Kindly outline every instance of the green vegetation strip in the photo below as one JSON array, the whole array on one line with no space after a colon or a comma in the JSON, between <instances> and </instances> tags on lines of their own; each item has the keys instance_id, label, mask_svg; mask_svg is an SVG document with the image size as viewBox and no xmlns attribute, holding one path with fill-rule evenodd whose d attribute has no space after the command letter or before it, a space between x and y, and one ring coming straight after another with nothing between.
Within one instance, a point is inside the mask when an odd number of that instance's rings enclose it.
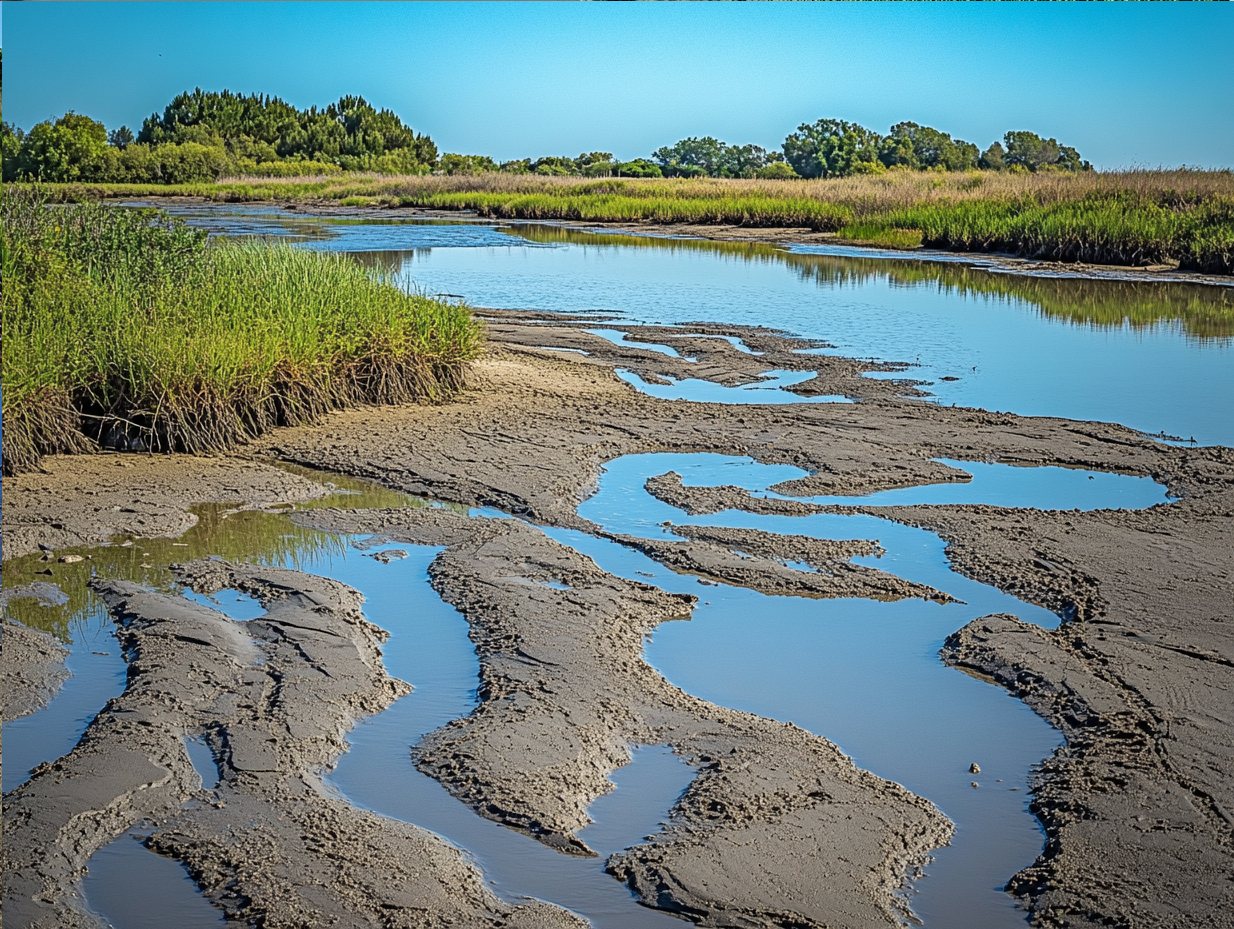
<instances>
[{"instance_id":1,"label":"green vegetation strip","mask_svg":"<svg viewBox=\"0 0 1234 929\"><path fill-rule=\"evenodd\" d=\"M156 211L122 210L99 204L50 206L41 191L9 189L0 204L3 344L3 454L5 475L34 467L42 454L87 451L96 445L134 450L201 452L231 447L276 426L308 423L327 411L365 403L383 404L440 399L462 386L467 362L479 353L483 332L466 307L406 293L389 278L344 256L320 254L272 244L215 242Z\"/></svg>"},{"instance_id":2,"label":"green vegetation strip","mask_svg":"<svg viewBox=\"0 0 1234 929\"><path fill-rule=\"evenodd\" d=\"M838 234L842 240L902 249L920 247L1014 254L1037 259L1123 265L1168 264L1214 274L1234 274L1234 175L1227 171L1025 172L949 172L894 170L883 174L819 180L627 179L595 180L490 174L473 177L404 177L351 175L330 178L260 179L182 185L56 184L55 195L67 201L114 197L196 196L222 202L306 201L470 211L496 219L743 225L752 227L805 229Z\"/></svg>"}]
</instances>

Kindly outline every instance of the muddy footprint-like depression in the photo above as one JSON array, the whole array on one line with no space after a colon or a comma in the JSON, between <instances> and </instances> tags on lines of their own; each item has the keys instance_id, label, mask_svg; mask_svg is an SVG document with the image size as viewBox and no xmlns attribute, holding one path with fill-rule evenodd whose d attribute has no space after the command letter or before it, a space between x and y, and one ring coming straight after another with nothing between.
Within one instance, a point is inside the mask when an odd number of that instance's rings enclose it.
<instances>
[{"instance_id":1,"label":"muddy footprint-like depression","mask_svg":"<svg viewBox=\"0 0 1234 929\"><path fill-rule=\"evenodd\" d=\"M821 245L608 234L564 226L501 226L400 213L397 220L177 204L172 209L219 234L280 236L298 246L348 252L425 293L461 295L486 323L486 346L460 395L436 405L362 408L271 433L226 455L191 457L112 452L45 458L40 470L3 480L3 916L5 927L674 927L1171 927L1234 926L1234 331L1227 288L1209 284L1046 276L1039 270L873 254Z\"/></svg>"}]
</instances>

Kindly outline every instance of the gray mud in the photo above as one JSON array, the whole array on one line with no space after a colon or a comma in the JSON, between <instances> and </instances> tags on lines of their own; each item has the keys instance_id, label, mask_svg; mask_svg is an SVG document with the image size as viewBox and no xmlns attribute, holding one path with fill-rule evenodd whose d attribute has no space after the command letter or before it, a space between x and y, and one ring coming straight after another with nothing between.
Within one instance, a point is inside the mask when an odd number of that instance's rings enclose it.
<instances>
[{"instance_id":1,"label":"gray mud","mask_svg":"<svg viewBox=\"0 0 1234 929\"><path fill-rule=\"evenodd\" d=\"M1013 691L1064 731L1068 746L1041 768L1033 804L1049 835L1042 857L1010 882L1039 926L1234 927L1234 727L1234 450L1166 446L1122 426L953 408L893 398L905 391L813 357L825 392L861 397L862 403L759 407L654 400L618 379L614 366L663 377L724 377L718 358L728 354L740 379L791 364L755 330L721 329L767 355L752 356L719 339L686 340L658 327L632 337L677 346L693 363L513 314L492 314L493 345L474 370L474 389L452 404L333 413L320 427L280 430L251 445L250 453L374 480L392 488L597 533L577 512L608 460L644 452L716 452L800 467L810 475L773 488L784 495L851 495L966 478L933 458L1072 467L1154 477L1179 501L1143 511L1064 512L972 506L820 507L819 512L866 512L938 532L957 571L1068 617L1055 633L987 616L948 642L945 659ZM689 611L687 602L602 573L587 559L514 522L482 528L433 511L402 510L364 523L392 538L450 546L433 568L436 589L468 616L485 675L479 710L430 736L418 749L419 764L483 813L578 854L585 810L632 743L668 743L701 770L664 836L614 858L609 865L647 901L723 925L889 925L906 868L947 836L947 823L927 802L856 768L828 742L794 727L715 707L673 689L641 660L641 638L657 623ZM78 748L5 799L6 895L52 923L79 920L73 883L90 852L144 818L159 822L149 844L184 861L213 900L238 914L256 906L275 926L333 908L360 926L393 872L383 850L400 848L424 865L397 878L467 924L566 919L555 910L505 912L453 850L409 826L391 825L319 794L316 769L338 753L349 721L391 697L376 664L305 719L272 698L266 668L228 657L224 640L201 638L130 678L130 689L97 719ZM229 459L100 458L47 460L49 472L5 480L4 555L130 533L182 532L189 502L320 492L268 466ZM813 505L756 498L738 488L683 488L666 475L648 489L694 513L736 507L787 515L817 512ZM225 735L212 742L224 769L221 810L200 792L180 736L206 732L207 717L240 734L236 768ZM732 565L761 557L772 574L809 554L798 547L755 554L756 539L696 538L681 543ZM318 674L312 660L259 638L240 636L297 676ZM252 694L249 702L189 693L192 660L224 683L208 695ZM158 641L140 616L125 634L139 660ZM355 621L351 666L377 648ZM225 621L204 607L188 618L210 629ZM539 349L548 344L585 348L587 357ZM173 488L148 505L150 482ZM412 903L390 890L409 924ZM523 582L521 578L565 583L569 591Z\"/></svg>"},{"instance_id":2,"label":"gray mud","mask_svg":"<svg viewBox=\"0 0 1234 929\"><path fill-rule=\"evenodd\" d=\"M208 899L234 921L271 927L333 926L518 926L533 929L582 925L566 912L539 904L513 907L495 898L459 851L419 828L359 811L325 791L320 776L347 747L343 737L358 717L380 711L410 687L385 675L380 659L384 633L360 617L360 594L336 582L282 569L199 562L181 567L178 577L202 593L233 587L261 599L268 613L242 624L219 612L124 581L95 581L93 587L111 609L130 660L127 690L101 711L71 754L36 769L29 781L4 797L5 921L12 926L52 927L97 926L81 899L79 880L92 853L138 823L151 829L147 847L183 862ZM221 777L215 790L206 791L185 750L184 736L203 736L215 754Z\"/></svg>"},{"instance_id":3,"label":"gray mud","mask_svg":"<svg viewBox=\"0 0 1234 929\"><path fill-rule=\"evenodd\" d=\"M884 601L918 598L944 603L953 601L951 596L926 585L918 584L877 569L850 563L849 558L881 552L876 544L862 540L835 542L802 536L780 535L753 529L733 529L693 526L671 527L671 531L689 541L678 542L607 533L605 537L637 549L672 570L770 594L815 597L860 597ZM813 570L805 570L788 565L788 561L802 563Z\"/></svg>"},{"instance_id":4,"label":"gray mud","mask_svg":"<svg viewBox=\"0 0 1234 929\"><path fill-rule=\"evenodd\" d=\"M589 559L518 521L468 519L446 510L317 510L292 517L303 525L334 532L371 533L395 542L447 546L429 569L434 589L468 619L481 664L480 704L471 715L427 735L415 749L416 764L484 816L525 832L564 853L593 853L575 834L588 823L586 808L612 787L606 776L629 760L629 744L668 744L700 772L671 813L669 828L644 843L610 858L607 870L628 883L645 902L711 926L895 926L902 915L896 894L908 872L924 863L929 850L946 841L952 826L928 801L856 767L830 742L795 726L715 706L676 689L643 661L642 640L662 621L687 618L694 600L604 573Z\"/></svg>"}]
</instances>

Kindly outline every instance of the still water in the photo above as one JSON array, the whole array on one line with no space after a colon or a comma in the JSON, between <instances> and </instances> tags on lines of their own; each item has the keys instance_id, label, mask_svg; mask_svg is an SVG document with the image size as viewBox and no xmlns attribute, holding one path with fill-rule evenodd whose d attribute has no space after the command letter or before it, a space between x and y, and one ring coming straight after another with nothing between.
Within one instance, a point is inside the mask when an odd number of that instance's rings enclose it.
<instances>
[{"instance_id":1,"label":"still water","mask_svg":"<svg viewBox=\"0 0 1234 929\"><path fill-rule=\"evenodd\" d=\"M917 364L902 376L924 380L937 402L1024 414L1117 422L1154 435L1161 433L1201 444L1234 445L1234 354L1234 286L1087 280L1067 276L1033 277L981 269L957 260L933 261L881 256L842 246L779 246L609 234L534 224L491 225L397 220L397 212L377 214L379 218L327 219L298 216L269 207L221 207L183 212L188 220L222 233L282 236L311 248L357 253L425 293L456 295L474 306L568 312L605 311L628 323L687 324L700 321L771 327L829 343L838 355Z\"/></svg>"}]
</instances>

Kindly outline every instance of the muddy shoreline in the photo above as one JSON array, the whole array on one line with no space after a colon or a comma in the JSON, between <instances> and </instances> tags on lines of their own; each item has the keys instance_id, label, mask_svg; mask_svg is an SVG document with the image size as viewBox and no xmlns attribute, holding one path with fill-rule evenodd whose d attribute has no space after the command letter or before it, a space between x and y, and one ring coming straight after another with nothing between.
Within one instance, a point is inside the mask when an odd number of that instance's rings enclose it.
<instances>
[{"instance_id":1,"label":"muddy shoreline","mask_svg":"<svg viewBox=\"0 0 1234 929\"><path fill-rule=\"evenodd\" d=\"M464 396L449 405L338 412L315 428L281 430L246 448L246 458L183 459L108 455L47 460L46 472L5 480L4 556L104 540L111 532L175 535L202 499L246 501L251 507L320 496L325 489L260 459L310 466L453 503L494 507L534 522L600 533L576 512L608 460L639 452L720 452L803 468L810 476L776 486L785 495L850 494L965 478L932 458L1068 466L1154 477L1180 499L1142 511L1049 512L970 506L843 508L754 498L739 488L692 488L661 475L648 490L689 512L769 508L782 515L863 511L938 532L957 571L1063 614L1069 620L1053 633L997 616L976 620L947 641L944 660L1007 688L1064 731L1068 745L1041 768L1033 799L1049 840L1039 861L1008 881L1040 926L1234 926L1234 740L1228 723L1234 689L1234 450L1164 446L1121 426L941 407L912 400L915 385L859 377L879 365L792 352L802 344L765 330L714 327L766 355L752 356L723 341L655 328L624 327L632 341L621 346L583 332L568 318L488 311L491 345ZM903 875L946 836L948 825L930 804L857 768L826 741L801 730L707 704L664 683L638 656L642 632L690 604L610 575L522 523L470 520L437 510L318 511L297 516L311 525L447 547L430 572L437 591L467 616L483 669L481 709L429 736L417 750L418 765L483 813L574 854L586 807L634 743L667 742L701 770L663 837L614 857L608 866L646 901L715 925L894 925ZM6 911L33 884L71 880L89 846L144 815L167 818L150 842L188 864L201 885L224 907L238 865L216 836L239 823L229 812L171 812L187 795L187 759L170 757L166 739L133 743L116 710L102 716L81 748L5 798ZM358 617L354 594L304 576L238 575L251 568L184 568L194 586L247 584L271 602L303 598L305 585L325 585L312 614L350 642L353 688L330 702L329 733L274 736L269 770L235 767L235 815L330 823L344 837L375 827L354 811L316 798L304 737L323 764L355 716L378 708L399 686L378 672L380 636ZM787 556L834 570L821 596L935 596L888 574L843 569L861 545L690 529L658 554L689 572L779 593L802 579L777 561ZM94 752L124 752L161 806L100 818L99 808L133 791L75 795L94 832L44 878L23 851L64 827L38 823L53 805L35 799L44 782L64 796L74 767ZM348 859L375 875L362 893L343 867L320 893L307 891L314 852L275 832L278 867L245 877L245 900L290 899L348 914L349 925L377 924L362 900L399 874L397 861ZM663 401L641 394L613 374L618 366L652 379L692 376L731 387L789 363L815 376L794 389L803 396L842 394L863 402L757 407ZM461 880L467 901L420 888L428 913L456 915L466 925L569 925L554 908L508 914L410 828L398 837L439 881ZM230 629L210 611L161 616L171 606L140 590L104 588L118 615ZM171 701L180 716L151 719L167 731L203 726L207 716L243 732L269 725L237 711L228 717L187 692ZM238 692L247 685L223 645L211 638L196 659ZM838 842L853 861L827 864L828 882L807 879L801 851ZM771 899L749 876L756 865L796 892ZM638 341L680 343L694 363L637 347ZM859 840L835 816L840 809L869 817ZM282 623L243 647L269 648L296 623ZM64 894L47 904L59 919L81 916ZM155 665L150 673L169 689L175 664ZM218 736L215 756L227 760L229 737ZM561 592L533 583L547 578L572 588ZM287 656L283 672L310 673Z\"/></svg>"}]
</instances>

